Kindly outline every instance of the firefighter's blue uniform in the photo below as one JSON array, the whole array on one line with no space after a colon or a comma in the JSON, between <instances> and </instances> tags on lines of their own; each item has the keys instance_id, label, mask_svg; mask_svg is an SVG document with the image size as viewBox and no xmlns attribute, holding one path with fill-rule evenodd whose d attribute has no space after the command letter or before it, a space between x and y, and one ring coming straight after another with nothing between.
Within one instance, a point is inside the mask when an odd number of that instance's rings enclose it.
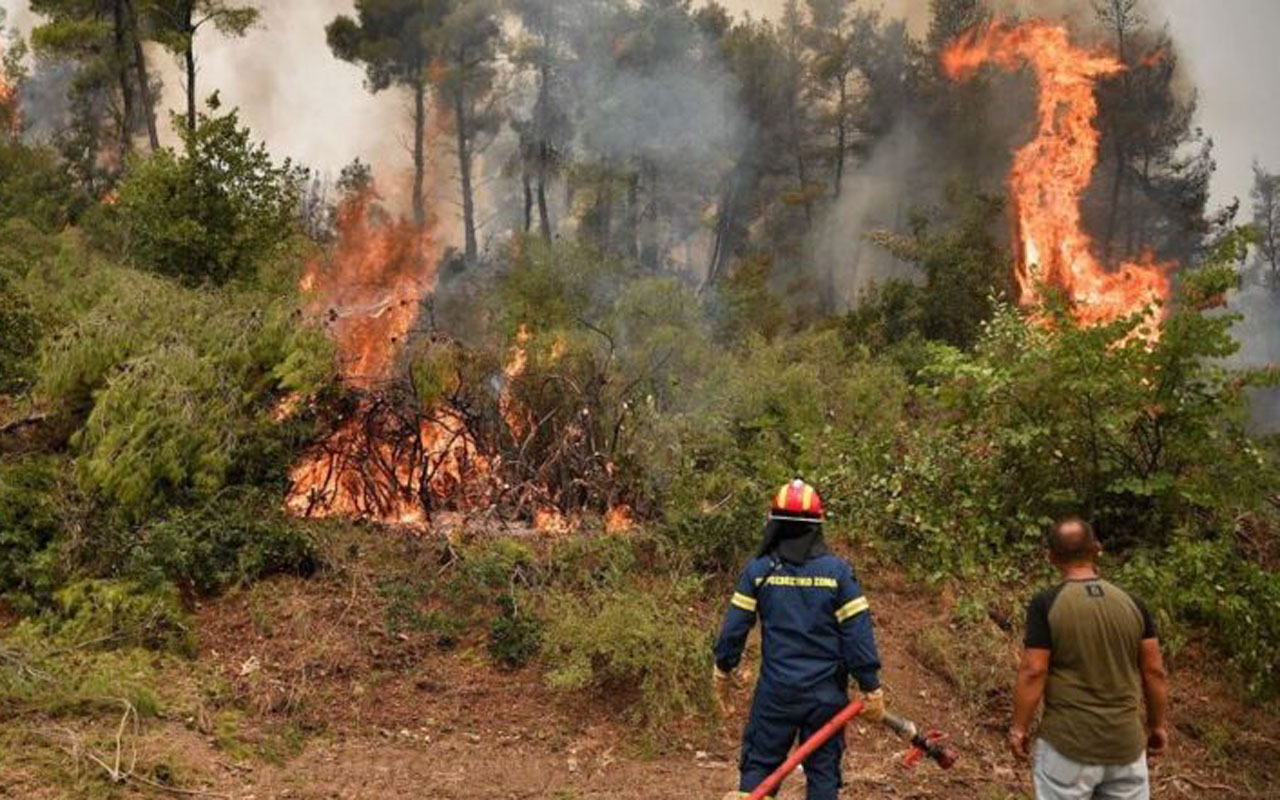
<instances>
[{"instance_id":1,"label":"firefighter's blue uniform","mask_svg":"<svg viewBox=\"0 0 1280 800\"><path fill-rule=\"evenodd\" d=\"M758 615L762 625L762 667L743 741L740 766L740 792L750 792L784 761L798 736L802 742L848 704L847 685L851 676L865 693L879 688L879 662L868 604L849 565L839 557L823 552L800 564L788 562L773 554L755 559L746 568L731 599L730 608L714 650L717 667L728 673L737 667L748 635ZM841 783L840 770L844 736L835 736L804 763L808 800L836 800Z\"/></svg>"}]
</instances>

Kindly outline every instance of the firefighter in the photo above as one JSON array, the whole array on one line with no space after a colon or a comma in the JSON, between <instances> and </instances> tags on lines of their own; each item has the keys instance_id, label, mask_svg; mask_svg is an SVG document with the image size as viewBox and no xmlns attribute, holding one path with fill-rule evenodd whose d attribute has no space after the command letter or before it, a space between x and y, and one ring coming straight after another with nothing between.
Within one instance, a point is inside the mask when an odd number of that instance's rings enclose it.
<instances>
[{"instance_id":1,"label":"firefighter","mask_svg":"<svg viewBox=\"0 0 1280 800\"><path fill-rule=\"evenodd\" d=\"M848 563L827 551L823 538L824 507L816 490L798 478L780 489L773 498L760 550L740 577L715 647L714 687L722 709L727 711L732 688L745 679L734 677L750 630L759 616L762 627L762 664L741 749L739 792L729 797L745 797L784 762L794 742L803 741L848 704L847 685L851 676L865 695L864 719L874 723L884 720L885 704L879 676L880 667L868 604ZM804 762L808 800L836 800L840 786L843 735L832 738Z\"/></svg>"}]
</instances>

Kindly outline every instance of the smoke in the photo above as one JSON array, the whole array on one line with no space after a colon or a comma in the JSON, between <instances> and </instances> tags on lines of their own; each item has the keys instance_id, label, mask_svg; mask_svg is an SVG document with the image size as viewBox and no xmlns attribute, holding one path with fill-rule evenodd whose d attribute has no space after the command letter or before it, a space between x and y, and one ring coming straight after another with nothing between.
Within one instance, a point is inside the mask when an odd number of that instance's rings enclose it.
<instances>
[{"instance_id":1,"label":"smoke","mask_svg":"<svg viewBox=\"0 0 1280 800\"><path fill-rule=\"evenodd\" d=\"M865 234L877 230L902 230L913 207L937 198L941 189L925 167L928 133L923 123L908 117L876 145L865 162L855 165L846 176L839 199L816 226L811 243L811 258L816 270L836 293L843 307L854 305L860 294L872 284L881 284L889 280L914 280L919 277L914 269L900 261L883 248L867 241Z\"/></svg>"},{"instance_id":2,"label":"smoke","mask_svg":"<svg viewBox=\"0 0 1280 800\"><path fill-rule=\"evenodd\" d=\"M228 38L209 28L197 37L198 93L202 102L217 90L224 107L239 107L243 122L279 157L288 157L325 175L334 175L357 156L371 164L391 194L402 193L410 159L405 139L411 127L407 100L394 88L374 96L364 88L362 68L337 60L327 46L324 27L339 14L353 13L353 0L275 0L257 4L262 13L260 23L243 38ZM171 110L185 107L184 80L174 55L152 45L147 54L150 68L164 79L163 106Z\"/></svg>"}]
</instances>

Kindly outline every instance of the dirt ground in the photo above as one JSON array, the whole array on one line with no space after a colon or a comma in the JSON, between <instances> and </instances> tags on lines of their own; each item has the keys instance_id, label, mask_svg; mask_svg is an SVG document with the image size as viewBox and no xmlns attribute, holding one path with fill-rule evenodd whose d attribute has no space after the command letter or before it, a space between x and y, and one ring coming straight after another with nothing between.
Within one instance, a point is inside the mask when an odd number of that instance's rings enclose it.
<instances>
[{"instance_id":1,"label":"dirt ground","mask_svg":"<svg viewBox=\"0 0 1280 800\"><path fill-rule=\"evenodd\" d=\"M675 737L647 743L627 728L623 712L597 693L568 696L548 690L534 667L507 673L491 666L481 645L464 641L449 651L386 632L379 610L366 601L367 587L335 578L281 578L222 598L198 609L200 655L191 667L211 689L188 715L147 723L142 735L138 763L170 765L173 775L161 776L181 793L138 785L111 791L118 797L217 796L239 800L395 800L399 798L718 799L736 787L736 750L748 696L740 695L736 718L717 731L677 725ZM909 771L899 763L905 748L885 731L855 723L848 732L845 797L1003 800L1030 797L1026 768L1013 762L1002 746L1007 702L1002 696L977 705L917 656L916 632L945 622L944 602L900 579L869 581L891 705L898 713L949 732L962 761L947 773L926 762ZM1175 675L1172 708L1174 751L1153 767L1156 798L1278 798L1280 791L1265 777L1275 773L1280 725L1275 716L1235 701L1222 683L1208 678L1192 652ZM0 798L40 800L78 796L66 787L42 785L39 771L0 763ZM1002 684L1011 673L1017 645L1012 640L984 655ZM796 775L786 785L783 798L803 797L803 778Z\"/></svg>"}]
</instances>

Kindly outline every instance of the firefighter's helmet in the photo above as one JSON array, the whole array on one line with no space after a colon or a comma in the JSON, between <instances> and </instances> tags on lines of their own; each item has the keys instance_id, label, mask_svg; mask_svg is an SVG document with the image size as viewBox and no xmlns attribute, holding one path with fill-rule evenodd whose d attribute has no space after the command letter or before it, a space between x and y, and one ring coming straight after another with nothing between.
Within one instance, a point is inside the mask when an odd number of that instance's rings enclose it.
<instances>
[{"instance_id":1,"label":"firefighter's helmet","mask_svg":"<svg viewBox=\"0 0 1280 800\"><path fill-rule=\"evenodd\" d=\"M770 520L816 523L822 523L826 516L821 498L815 489L799 478L797 478L778 490L773 497L769 516Z\"/></svg>"}]
</instances>

